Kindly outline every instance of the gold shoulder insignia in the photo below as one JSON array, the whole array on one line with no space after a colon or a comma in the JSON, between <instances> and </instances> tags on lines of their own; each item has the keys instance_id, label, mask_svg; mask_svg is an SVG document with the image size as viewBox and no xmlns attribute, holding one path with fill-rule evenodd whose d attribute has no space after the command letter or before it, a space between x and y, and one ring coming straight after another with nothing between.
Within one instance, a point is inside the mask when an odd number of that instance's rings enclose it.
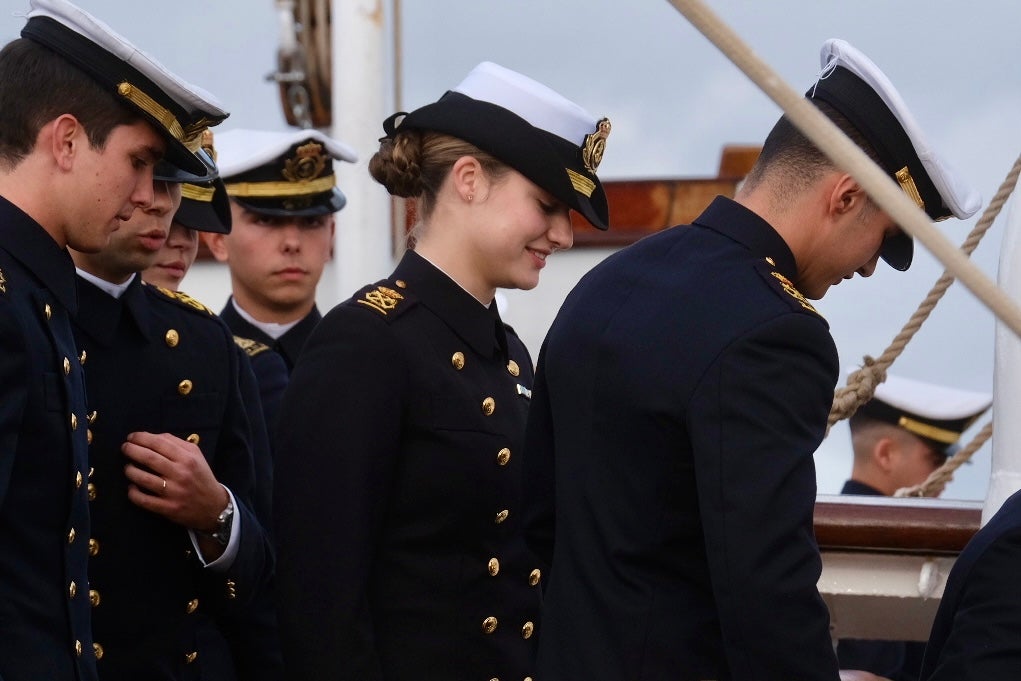
<instances>
[{"instance_id":1,"label":"gold shoulder insignia","mask_svg":"<svg viewBox=\"0 0 1021 681\"><path fill-rule=\"evenodd\" d=\"M215 316L215 312L189 295L182 292L172 290L159 286L154 287L163 294L168 297L176 300L193 309L205 312L211 316Z\"/></svg>"},{"instance_id":2,"label":"gold shoulder insignia","mask_svg":"<svg viewBox=\"0 0 1021 681\"><path fill-rule=\"evenodd\" d=\"M771 274L778 281L785 292L799 302L803 308L818 314L818 312L807 299L793 284L789 279L782 274L776 271L772 271Z\"/></svg>"},{"instance_id":3,"label":"gold shoulder insignia","mask_svg":"<svg viewBox=\"0 0 1021 681\"><path fill-rule=\"evenodd\" d=\"M402 294L392 289L378 284L375 289L367 291L362 299L358 299L356 302L371 308L385 316L397 307L404 298Z\"/></svg>"},{"instance_id":4,"label":"gold shoulder insignia","mask_svg":"<svg viewBox=\"0 0 1021 681\"><path fill-rule=\"evenodd\" d=\"M250 339L234 335L234 341L249 357L253 357L272 348L260 342Z\"/></svg>"},{"instance_id":5,"label":"gold shoulder insignia","mask_svg":"<svg viewBox=\"0 0 1021 681\"><path fill-rule=\"evenodd\" d=\"M0 293L6 293L6 279L1 269L0 272Z\"/></svg>"}]
</instances>

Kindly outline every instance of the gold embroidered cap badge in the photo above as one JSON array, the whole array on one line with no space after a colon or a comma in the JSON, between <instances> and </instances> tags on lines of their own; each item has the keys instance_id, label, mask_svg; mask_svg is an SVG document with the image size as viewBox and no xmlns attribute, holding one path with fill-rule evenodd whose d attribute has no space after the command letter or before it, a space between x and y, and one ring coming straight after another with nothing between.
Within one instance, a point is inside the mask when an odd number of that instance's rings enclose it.
<instances>
[{"instance_id":1,"label":"gold embroidered cap badge","mask_svg":"<svg viewBox=\"0 0 1021 681\"><path fill-rule=\"evenodd\" d=\"M323 145L317 142L310 142L297 148L294 157L286 159L282 173L283 177L291 182L309 182L319 177L326 166L328 158L324 151Z\"/></svg>"},{"instance_id":2,"label":"gold embroidered cap badge","mask_svg":"<svg viewBox=\"0 0 1021 681\"><path fill-rule=\"evenodd\" d=\"M611 124L608 118L603 118L598 122L596 131L587 135L584 140L582 151L582 158L584 166L590 173L595 174L602 160L607 140L611 130Z\"/></svg>"}]
</instances>

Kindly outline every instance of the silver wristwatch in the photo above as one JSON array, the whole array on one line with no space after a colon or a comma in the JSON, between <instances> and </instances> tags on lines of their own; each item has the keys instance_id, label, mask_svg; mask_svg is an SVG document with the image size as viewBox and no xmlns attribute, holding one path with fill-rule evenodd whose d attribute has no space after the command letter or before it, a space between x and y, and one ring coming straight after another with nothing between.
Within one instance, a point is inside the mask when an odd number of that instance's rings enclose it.
<instances>
[{"instance_id":1,"label":"silver wristwatch","mask_svg":"<svg viewBox=\"0 0 1021 681\"><path fill-rule=\"evenodd\" d=\"M220 513L217 518L217 528L210 536L220 544L224 546L228 545L232 529L234 514L234 507L231 499L228 496L228 502L226 507Z\"/></svg>"}]
</instances>

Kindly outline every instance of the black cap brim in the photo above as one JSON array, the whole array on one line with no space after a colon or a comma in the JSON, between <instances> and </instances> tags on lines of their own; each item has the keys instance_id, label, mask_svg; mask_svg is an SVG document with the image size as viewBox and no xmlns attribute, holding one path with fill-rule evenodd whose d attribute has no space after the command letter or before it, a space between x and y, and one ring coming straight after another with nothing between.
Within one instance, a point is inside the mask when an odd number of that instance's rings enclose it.
<instances>
[{"instance_id":1,"label":"black cap brim","mask_svg":"<svg viewBox=\"0 0 1021 681\"><path fill-rule=\"evenodd\" d=\"M913 257L913 240L911 236L902 230L896 234L884 239L880 253L882 259L895 270L902 271L907 271L912 263Z\"/></svg>"},{"instance_id":2,"label":"black cap brim","mask_svg":"<svg viewBox=\"0 0 1021 681\"><path fill-rule=\"evenodd\" d=\"M265 215L285 217L289 216L306 217L329 215L340 211L347 203L346 197L339 188L334 187L331 191L315 195L303 196L275 197L242 197L232 196L231 199L244 208L252 212Z\"/></svg>"},{"instance_id":3,"label":"black cap brim","mask_svg":"<svg viewBox=\"0 0 1021 681\"><path fill-rule=\"evenodd\" d=\"M174 221L194 230L214 233L229 234L232 226L232 220L229 197L221 179L217 178L210 186L201 187L188 184L183 185L184 195L180 206L174 217ZM184 190L194 190L201 193L207 192L211 188L214 192L209 200L188 197L189 192Z\"/></svg>"}]
</instances>

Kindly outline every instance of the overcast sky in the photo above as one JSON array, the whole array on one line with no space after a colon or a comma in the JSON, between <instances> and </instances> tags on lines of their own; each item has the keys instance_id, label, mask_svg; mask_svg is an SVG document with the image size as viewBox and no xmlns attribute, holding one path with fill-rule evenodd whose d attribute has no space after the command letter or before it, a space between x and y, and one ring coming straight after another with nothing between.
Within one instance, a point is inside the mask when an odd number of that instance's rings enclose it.
<instances>
[{"instance_id":1,"label":"overcast sky","mask_svg":"<svg viewBox=\"0 0 1021 681\"><path fill-rule=\"evenodd\" d=\"M458 82L479 61L492 60L541 80L596 114L610 116L614 127L599 174L603 179L714 176L723 144L761 142L780 110L664 0L403 0L401 55L403 74L402 109L429 102ZM719 0L708 3L787 82L800 91L808 87L819 70L819 49L826 38L842 37L869 55L895 83L935 148L989 200L1021 150L1021 71L1019 67L1021 6L1014 0L963 3L958 0L773 0L766 2ZM170 5L124 0L80 0L80 4L185 78L215 93L233 114L223 127L286 128L276 89L264 77L275 68L277 31L273 0L180 0ZM873 278L842 283L816 305L830 322L844 366L854 367L865 354L879 356L938 277L943 268L919 245L911 271L898 274L882 265ZM992 391L994 318L970 293L956 284L892 370L905 376L976 390ZM851 467L845 429L833 432L817 455L821 492L834 493ZM945 497L982 498L989 470L989 446L958 475ZM1002 216L973 257L981 269L995 279L1003 220ZM0 22L0 40L16 38L28 0L5 0ZM939 229L956 243L964 239L974 220L940 222ZM375 140L350 140L340 135L367 156ZM389 78L381 73L379 86L389 93Z\"/></svg>"}]
</instances>

